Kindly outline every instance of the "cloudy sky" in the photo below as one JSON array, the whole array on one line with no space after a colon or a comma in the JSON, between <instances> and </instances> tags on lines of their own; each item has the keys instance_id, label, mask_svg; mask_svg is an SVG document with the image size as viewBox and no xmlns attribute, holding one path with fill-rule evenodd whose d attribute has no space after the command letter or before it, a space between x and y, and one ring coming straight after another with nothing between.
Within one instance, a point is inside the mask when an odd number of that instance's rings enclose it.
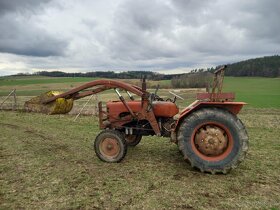
<instances>
[{"instance_id":1,"label":"cloudy sky","mask_svg":"<svg viewBox=\"0 0 280 210\"><path fill-rule=\"evenodd\" d=\"M58 70L70 72L81 72L97 70L112 70L116 71L139 70L150 70L168 73L184 72L194 68L200 68L209 67L261 56L280 54L280 0L153 0L24 0L0 0L0 75L6 75L27 72L31 73L42 70Z\"/></svg>"}]
</instances>

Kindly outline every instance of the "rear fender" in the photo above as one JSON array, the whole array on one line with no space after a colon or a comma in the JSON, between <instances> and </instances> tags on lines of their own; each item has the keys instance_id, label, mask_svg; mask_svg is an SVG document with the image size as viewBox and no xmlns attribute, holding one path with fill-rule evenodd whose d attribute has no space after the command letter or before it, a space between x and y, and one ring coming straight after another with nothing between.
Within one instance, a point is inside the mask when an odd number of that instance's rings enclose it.
<instances>
[{"instance_id":1,"label":"rear fender","mask_svg":"<svg viewBox=\"0 0 280 210\"><path fill-rule=\"evenodd\" d=\"M184 109L181 113L177 121L176 128L176 130L178 126L183 119L194 111L200 109L200 108L211 107L216 107L226 109L232 113L232 114L237 115L240 111L245 104L246 106L246 103L242 102L202 102L197 100Z\"/></svg>"}]
</instances>

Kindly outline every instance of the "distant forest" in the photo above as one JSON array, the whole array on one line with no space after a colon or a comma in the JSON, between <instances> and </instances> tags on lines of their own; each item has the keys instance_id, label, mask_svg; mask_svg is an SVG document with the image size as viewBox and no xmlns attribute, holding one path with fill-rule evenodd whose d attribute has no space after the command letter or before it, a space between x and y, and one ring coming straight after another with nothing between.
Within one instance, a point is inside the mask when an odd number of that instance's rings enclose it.
<instances>
[{"instance_id":1,"label":"distant forest","mask_svg":"<svg viewBox=\"0 0 280 210\"><path fill-rule=\"evenodd\" d=\"M54 77L96 77L103 78L122 79L138 79L143 77L144 75L147 79L152 80L162 80L164 79L169 80L173 78L175 76L179 76L183 74L169 75L161 74L156 72L148 71L131 71L116 73L112 71L98 71L82 73L67 73L59 71L54 71L50 72L46 71L35 72L36 75Z\"/></svg>"},{"instance_id":2,"label":"distant forest","mask_svg":"<svg viewBox=\"0 0 280 210\"><path fill-rule=\"evenodd\" d=\"M227 69L224 73L228 76L242 76L263 77L280 77L280 58L279 54L274 56L269 56L261 58L250 59L245 61L237 62L238 63L229 64Z\"/></svg>"},{"instance_id":3,"label":"distant forest","mask_svg":"<svg viewBox=\"0 0 280 210\"><path fill-rule=\"evenodd\" d=\"M67 73L59 71L54 71L50 72L46 71L42 71L34 73L36 75L46 76L53 77L98 77L103 78L126 79L138 79L144 76L148 79L153 80L165 80L178 79L182 77L190 76L194 74L200 74L203 72L214 72L217 67L216 68L200 69L193 69L190 73L180 74L176 74L168 75L150 71L128 71L124 72L116 73L112 71L97 71L82 73ZM268 56L260 58L251 59L244 61L239 62L230 64L227 64L228 67L225 72L226 76L236 76L259 77L280 77L280 55L275 55L273 56ZM21 75L27 75L25 74L18 74Z\"/></svg>"}]
</instances>

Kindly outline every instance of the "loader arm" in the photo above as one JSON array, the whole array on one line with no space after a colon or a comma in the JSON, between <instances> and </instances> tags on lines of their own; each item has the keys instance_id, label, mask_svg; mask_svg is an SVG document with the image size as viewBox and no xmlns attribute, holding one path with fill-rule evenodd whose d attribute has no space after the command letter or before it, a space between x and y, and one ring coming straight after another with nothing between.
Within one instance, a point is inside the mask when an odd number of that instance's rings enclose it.
<instances>
[{"instance_id":1,"label":"loader arm","mask_svg":"<svg viewBox=\"0 0 280 210\"><path fill-rule=\"evenodd\" d=\"M96 80L77 87L58 95L48 98L43 101L44 105L54 101L59 98L63 98L68 99L73 98L71 99L75 100L94 94L110 89L117 88L123 89L130 92L135 94L141 97L145 94L147 94L147 92L139 87L137 86L128 84L120 81L110 80ZM94 87L98 87L92 90L86 90Z\"/></svg>"}]
</instances>

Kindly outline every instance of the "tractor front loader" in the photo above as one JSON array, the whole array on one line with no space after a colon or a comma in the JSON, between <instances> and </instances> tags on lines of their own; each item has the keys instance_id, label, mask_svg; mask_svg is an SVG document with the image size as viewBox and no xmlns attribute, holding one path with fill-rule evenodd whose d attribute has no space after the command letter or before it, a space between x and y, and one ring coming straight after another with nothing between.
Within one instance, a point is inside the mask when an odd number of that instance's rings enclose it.
<instances>
[{"instance_id":1,"label":"tractor front loader","mask_svg":"<svg viewBox=\"0 0 280 210\"><path fill-rule=\"evenodd\" d=\"M103 110L102 102L99 102L99 123L101 131L95 139L94 144L95 152L99 159L106 162L118 162L122 161L126 154L128 146L136 146L141 140L143 136L153 135L170 138L172 142L176 143L184 158L194 167L198 169L202 172L219 173L227 173L238 165L244 158L248 149L248 136L243 124L237 115L245 103L243 102L234 102L234 93L222 93L222 88L225 66L217 70L214 74L214 79L211 93L202 93L197 95L197 100L187 107L179 114L179 110L176 104L176 96L172 99L166 101L155 93L149 93L146 88L146 82L144 77L141 88L137 86L114 80L97 80L83 85L66 92L54 94L50 92L41 96L26 102L26 109L30 111L42 112L50 114L66 113L70 111L75 100L110 89L114 89L119 98L119 101L110 101L106 103L106 110ZM125 91L131 99L128 101L121 95L120 90ZM133 94L139 96L141 100L135 100Z\"/></svg>"}]
</instances>

